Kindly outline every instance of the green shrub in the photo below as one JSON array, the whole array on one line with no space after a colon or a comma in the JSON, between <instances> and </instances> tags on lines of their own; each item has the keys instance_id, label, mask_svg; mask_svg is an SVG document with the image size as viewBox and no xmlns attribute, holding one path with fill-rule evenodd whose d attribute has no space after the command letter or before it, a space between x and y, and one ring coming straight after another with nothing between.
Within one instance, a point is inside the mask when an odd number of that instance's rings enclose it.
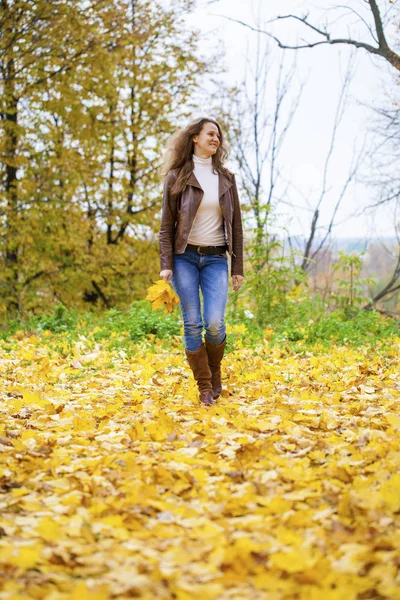
<instances>
[{"instance_id":1,"label":"green shrub","mask_svg":"<svg viewBox=\"0 0 400 600\"><path fill-rule=\"evenodd\" d=\"M176 313L168 314L164 314L162 310L153 311L151 305L148 301L143 300L134 302L128 311L120 311L113 309L106 312L98 321L97 326L100 330L94 334L94 338L98 340L109 337L111 332L125 336L130 340L135 341L139 341L149 335L153 335L158 338L162 339L174 335L179 335L180 327Z\"/></svg>"},{"instance_id":2,"label":"green shrub","mask_svg":"<svg viewBox=\"0 0 400 600\"><path fill-rule=\"evenodd\" d=\"M101 314L93 313L79 313L73 309L67 309L64 305L58 304L52 313L33 317L26 321L13 320L8 323L8 327L2 331L1 338L6 339L15 334L18 330L33 332L49 331L55 334L66 333L72 340L80 335L91 337L96 341L105 340L111 340L113 346L120 346L133 341L139 341L149 336L164 339L180 333L180 324L177 310L171 314L164 314L162 310L153 311L151 305L147 300L133 302L129 310L123 311L111 309Z\"/></svg>"},{"instance_id":3,"label":"green shrub","mask_svg":"<svg viewBox=\"0 0 400 600\"><path fill-rule=\"evenodd\" d=\"M372 344L379 340L387 339L400 335L400 323L394 319L383 316L376 311L370 311L359 309L354 309L351 314L347 310L335 311L329 314L322 313L318 317L307 320L301 318L301 312L296 320L292 316L275 325L277 343L286 339L292 342L302 341L311 344L318 342L328 344L333 342L340 344L347 343L351 345L359 345Z\"/></svg>"},{"instance_id":4,"label":"green shrub","mask_svg":"<svg viewBox=\"0 0 400 600\"><path fill-rule=\"evenodd\" d=\"M75 329L79 320L79 314L76 310L68 309L62 304L58 304L50 315L41 315L30 319L29 324L31 328L40 332L46 330L50 331L54 333L59 333Z\"/></svg>"},{"instance_id":5,"label":"green shrub","mask_svg":"<svg viewBox=\"0 0 400 600\"><path fill-rule=\"evenodd\" d=\"M376 311L363 310L353 306L351 311L347 305L344 309L328 313L322 299L317 296L307 298L300 296L288 298L284 314L277 312L264 321L266 325L260 326L250 309L239 306L228 305L226 320L228 327L228 342L230 346L254 347L260 340L267 339L272 344L289 344L299 348L316 344L326 344L373 345L380 341L387 341L396 336L400 336L400 323L395 319L384 316ZM108 348L128 348L134 343L155 338L169 343L168 339L177 336L180 340L182 323L178 307L173 313L164 314L162 310L153 311L149 301L135 301L127 311L112 309L101 314L95 313L80 314L76 311L68 309L59 304L50 315L36 316L25 322L14 320L9 322L8 327L0 336L4 340L14 335L17 331L34 332L50 331L56 336L53 342L57 346L60 342L58 335L62 336L61 348L73 348L75 340L82 336L95 342L105 341Z\"/></svg>"}]
</instances>

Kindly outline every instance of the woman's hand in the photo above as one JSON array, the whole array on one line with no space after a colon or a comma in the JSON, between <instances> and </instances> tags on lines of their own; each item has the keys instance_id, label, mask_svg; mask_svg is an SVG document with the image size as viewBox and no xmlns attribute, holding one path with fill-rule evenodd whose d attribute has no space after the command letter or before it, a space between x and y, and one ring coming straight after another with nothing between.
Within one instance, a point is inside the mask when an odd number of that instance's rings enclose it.
<instances>
[{"instance_id":1,"label":"woman's hand","mask_svg":"<svg viewBox=\"0 0 400 600\"><path fill-rule=\"evenodd\" d=\"M167 283L169 283L171 279L172 275L172 270L164 270L160 272L160 278L163 280Z\"/></svg>"},{"instance_id":2,"label":"woman's hand","mask_svg":"<svg viewBox=\"0 0 400 600\"><path fill-rule=\"evenodd\" d=\"M233 291L238 291L242 285L244 281L244 277L241 275L233 275L232 278Z\"/></svg>"}]
</instances>

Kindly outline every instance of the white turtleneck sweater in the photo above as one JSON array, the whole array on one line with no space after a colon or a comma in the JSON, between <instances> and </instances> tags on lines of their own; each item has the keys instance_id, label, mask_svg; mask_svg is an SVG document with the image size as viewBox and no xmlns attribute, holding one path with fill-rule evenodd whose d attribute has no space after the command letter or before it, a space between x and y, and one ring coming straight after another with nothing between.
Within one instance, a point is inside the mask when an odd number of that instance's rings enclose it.
<instances>
[{"instance_id":1,"label":"white turtleneck sweater","mask_svg":"<svg viewBox=\"0 0 400 600\"><path fill-rule=\"evenodd\" d=\"M212 157L205 159L193 155L194 169L194 174L204 192L204 195L199 207L190 233L188 239L188 243L203 246L221 246L225 245L225 239L223 225L223 218L219 202L219 178L218 174L213 172Z\"/></svg>"}]
</instances>

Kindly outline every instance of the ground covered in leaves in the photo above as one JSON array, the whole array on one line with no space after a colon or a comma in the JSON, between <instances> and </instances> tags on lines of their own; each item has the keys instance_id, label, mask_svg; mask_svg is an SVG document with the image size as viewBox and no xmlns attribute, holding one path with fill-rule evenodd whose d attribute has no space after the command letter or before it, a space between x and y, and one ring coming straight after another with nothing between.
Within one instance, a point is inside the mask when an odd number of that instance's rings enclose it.
<instances>
[{"instance_id":1,"label":"ground covered in leaves","mask_svg":"<svg viewBox=\"0 0 400 600\"><path fill-rule=\"evenodd\" d=\"M59 335L26 336L22 333L0 345L0 599L95 600L118 598L226 600L230 599L307 600L400 599L400 397L399 340L387 348L315 348L296 353L288 348L271 348L266 341L254 349L232 348L224 363L224 392L214 407L201 407L180 347L166 349L153 343L125 351L82 338L72 344Z\"/></svg>"}]
</instances>

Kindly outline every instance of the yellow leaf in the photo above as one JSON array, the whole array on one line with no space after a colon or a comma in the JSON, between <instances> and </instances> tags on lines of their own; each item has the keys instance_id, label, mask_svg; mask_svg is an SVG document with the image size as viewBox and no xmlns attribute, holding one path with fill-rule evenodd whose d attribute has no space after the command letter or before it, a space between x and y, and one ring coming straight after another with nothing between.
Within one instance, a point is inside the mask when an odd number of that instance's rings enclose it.
<instances>
[{"instance_id":1,"label":"yellow leaf","mask_svg":"<svg viewBox=\"0 0 400 600\"><path fill-rule=\"evenodd\" d=\"M306 548L300 548L287 552L281 552L274 554L270 557L271 563L276 567L290 573L294 573L303 571L314 566L318 559L318 556L314 556L310 549Z\"/></svg>"},{"instance_id":2,"label":"yellow leaf","mask_svg":"<svg viewBox=\"0 0 400 600\"><path fill-rule=\"evenodd\" d=\"M342 545L340 550L341 554L341 558L332 561L333 566L336 571L344 573L357 574L361 568L368 559L369 555L369 548L365 545L357 543L348 543Z\"/></svg>"},{"instance_id":3,"label":"yellow leaf","mask_svg":"<svg viewBox=\"0 0 400 600\"><path fill-rule=\"evenodd\" d=\"M44 406L49 401L43 401L42 397L40 392L27 390L23 389L22 392L23 398L23 402L25 405L30 404L35 404L39 406Z\"/></svg>"},{"instance_id":4,"label":"yellow leaf","mask_svg":"<svg viewBox=\"0 0 400 600\"><path fill-rule=\"evenodd\" d=\"M75 431L87 431L88 433L93 430L96 424L95 420L89 417L83 416L82 415L78 417L74 415L73 419L72 424Z\"/></svg>"},{"instance_id":5,"label":"yellow leaf","mask_svg":"<svg viewBox=\"0 0 400 600\"><path fill-rule=\"evenodd\" d=\"M399 430L400 428L400 416L395 414L389 414L391 415L387 415L386 418L388 422L395 430Z\"/></svg>"},{"instance_id":6,"label":"yellow leaf","mask_svg":"<svg viewBox=\"0 0 400 600\"><path fill-rule=\"evenodd\" d=\"M140 440L145 440L147 437L146 432L142 424L138 421L137 420L134 427L128 430L127 432L129 436L133 441Z\"/></svg>"},{"instance_id":7,"label":"yellow leaf","mask_svg":"<svg viewBox=\"0 0 400 600\"><path fill-rule=\"evenodd\" d=\"M398 512L400 509L400 474L396 473L387 481L382 485L380 492L382 498L384 502L389 509L394 512Z\"/></svg>"},{"instance_id":8,"label":"yellow leaf","mask_svg":"<svg viewBox=\"0 0 400 600\"><path fill-rule=\"evenodd\" d=\"M206 484L209 478L209 475L207 471L203 469L199 468L194 468L196 469L191 469L190 473L195 479L197 483L197 484L202 485Z\"/></svg>"},{"instance_id":9,"label":"yellow leaf","mask_svg":"<svg viewBox=\"0 0 400 600\"><path fill-rule=\"evenodd\" d=\"M40 560L41 546L21 546L17 549L12 549L11 551L5 552L5 562L14 566L20 567L26 569L35 568Z\"/></svg>"},{"instance_id":10,"label":"yellow leaf","mask_svg":"<svg viewBox=\"0 0 400 600\"><path fill-rule=\"evenodd\" d=\"M179 302L179 298L173 289L171 285L162 280L159 280L153 285L148 288L148 293L145 300L149 300L152 304L153 311L164 306L164 312L171 312L174 308Z\"/></svg>"},{"instance_id":11,"label":"yellow leaf","mask_svg":"<svg viewBox=\"0 0 400 600\"><path fill-rule=\"evenodd\" d=\"M200 598L203 600L217 600L223 596L223 587L217 583L210 583L192 584L181 581L176 585L174 584L170 586L175 598L178 600L192 600L195 598Z\"/></svg>"},{"instance_id":12,"label":"yellow leaf","mask_svg":"<svg viewBox=\"0 0 400 600\"><path fill-rule=\"evenodd\" d=\"M309 413L303 413L299 412L294 415L293 417L293 421L304 424L308 426L314 427L318 427L320 423L321 419L320 415L312 414L312 411L309 411Z\"/></svg>"},{"instance_id":13,"label":"yellow leaf","mask_svg":"<svg viewBox=\"0 0 400 600\"><path fill-rule=\"evenodd\" d=\"M70 597L70 600L109 600L110 596L107 586L98 586L92 589L88 587L85 582L79 582Z\"/></svg>"},{"instance_id":14,"label":"yellow leaf","mask_svg":"<svg viewBox=\"0 0 400 600\"><path fill-rule=\"evenodd\" d=\"M12 493L13 497L21 497L26 495L30 493L30 490L24 487L20 488L17 488L12 490Z\"/></svg>"},{"instance_id":15,"label":"yellow leaf","mask_svg":"<svg viewBox=\"0 0 400 600\"><path fill-rule=\"evenodd\" d=\"M211 521L207 522L209 523L204 523L197 527L193 529L193 533L196 539L212 539L216 537L221 536L224 530L220 526L216 524Z\"/></svg>"},{"instance_id":16,"label":"yellow leaf","mask_svg":"<svg viewBox=\"0 0 400 600\"><path fill-rule=\"evenodd\" d=\"M47 541L52 542L59 540L60 536L60 527L58 523L49 517L44 517L36 528L37 533L40 537Z\"/></svg>"},{"instance_id":17,"label":"yellow leaf","mask_svg":"<svg viewBox=\"0 0 400 600\"><path fill-rule=\"evenodd\" d=\"M78 491L74 491L67 494L61 498L60 503L67 506L75 506L81 504L82 499L81 495Z\"/></svg>"}]
</instances>

